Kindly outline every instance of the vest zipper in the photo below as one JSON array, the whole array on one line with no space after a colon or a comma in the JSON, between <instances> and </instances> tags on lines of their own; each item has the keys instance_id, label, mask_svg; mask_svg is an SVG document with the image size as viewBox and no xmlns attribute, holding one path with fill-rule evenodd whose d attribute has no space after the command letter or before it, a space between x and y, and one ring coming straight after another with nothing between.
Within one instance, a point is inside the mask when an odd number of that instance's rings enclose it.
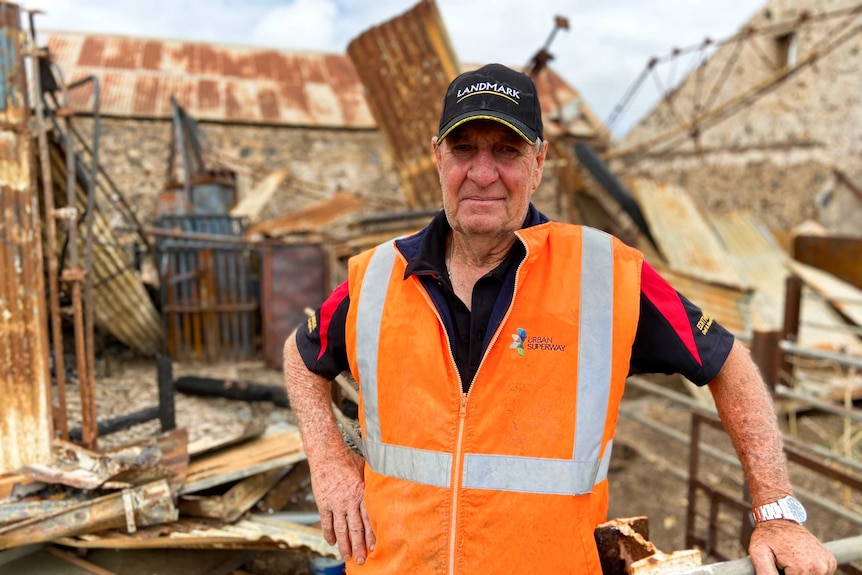
<instances>
[{"instance_id":1,"label":"vest zipper","mask_svg":"<svg viewBox=\"0 0 862 575\"><path fill-rule=\"evenodd\" d=\"M450 510L449 575L455 575L455 554L457 539L457 532L456 527L458 511L458 498L461 484L462 446L467 404L469 391L460 393L460 400L457 437L455 449L453 453L452 488L452 498ZM517 267L514 282L512 299L507 310L485 352L474 376L469 389L473 386L488 354L498 338L503 326L511 314L518 286L518 282L523 264L529 255L529 246L518 236L525 248L526 254ZM446 329L438 311L424 288L420 286L420 292L434 313L445 333ZM447 343L450 359L458 375L458 385L461 386L461 375L454 357L454 353L447 333Z\"/></svg>"},{"instance_id":2,"label":"vest zipper","mask_svg":"<svg viewBox=\"0 0 862 575\"><path fill-rule=\"evenodd\" d=\"M453 452L453 465L451 483L452 496L450 508L449 551L450 556L449 567L449 573L454 575L455 569L456 527L458 505L457 504L460 488L461 460L462 443L465 423L468 394L461 391L458 421L458 428L455 448ZM420 286L420 291L423 297L436 316L445 333L447 331L438 311L424 288ZM451 362L458 376L457 386L461 389L461 375L454 357L452 346L447 333L446 339Z\"/></svg>"},{"instance_id":3,"label":"vest zipper","mask_svg":"<svg viewBox=\"0 0 862 575\"><path fill-rule=\"evenodd\" d=\"M455 452L453 454L453 470L452 493L452 500L450 508L450 545L449 551L450 555L449 568L450 575L454 575L455 571L455 556L457 537L457 532L456 528L458 505L458 499L460 488L460 482L462 453L462 445L465 423L468 394L463 392L461 396L459 412L458 429Z\"/></svg>"}]
</instances>

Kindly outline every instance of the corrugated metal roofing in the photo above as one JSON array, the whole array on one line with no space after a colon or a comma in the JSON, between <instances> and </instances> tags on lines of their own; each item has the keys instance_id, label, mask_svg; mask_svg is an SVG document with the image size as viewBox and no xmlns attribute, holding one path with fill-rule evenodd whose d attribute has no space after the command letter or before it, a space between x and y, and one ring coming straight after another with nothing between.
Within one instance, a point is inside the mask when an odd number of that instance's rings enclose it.
<instances>
[{"instance_id":1,"label":"corrugated metal roofing","mask_svg":"<svg viewBox=\"0 0 862 575\"><path fill-rule=\"evenodd\" d=\"M445 91L458 72L476 69L481 65L460 65L434 0L422 0L408 11L365 31L349 43L347 51L367 91L369 104L394 158L402 190L409 206L415 210L439 207L439 176L429 151L429 138L437 132ZM580 136L602 138L605 134L604 128L583 102L578 92L550 69L545 68L535 79L547 135L572 133Z\"/></svg>"},{"instance_id":2,"label":"corrugated metal roofing","mask_svg":"<svg viewBox=\"0 0 862 575\"><path fill-rule=\"evenodd\" d=\"M154 118L171 117L170 95L174 97L194 118L213 121L370 129L377 126L366 103L362 84L346 55L315 53L292 53L262 48L224 46L176 40L163 40L71 32L43 31L51 57L61 68L68 83L90 75L100 77L101 113L108 116ZM92 87L72 91L72 107L79 111L92 111Z\"/></svg>"},{"instance_id":3,"label":"corrugated metal roofing","mask_svg":"<svg viewBox=\"0 0 862 575\"><path fill-rule=\"evenodd\" d=\"M172 94L195 119L226 122L344 128L372 129L377 127L366 99L363 85L351 60L344 54L281 51L269 48L218 45L178 40L139 38L118 35L42 30L40 36L52 58L61 67L67 84L92 74L100 78L101 112L107 116L151 118L170 118ZM550 135L565 131L582 135L592 135L604 129L575 89L552 70L546 68L536 81L545 114L561 118L561 122L548 121L546 127ZM88 85L71 92L72 107L77 111L91 112L93 89ZM469 64L464 70L479 67ZM442 92L434 101L442 100Z\"/></svg>"},{"instance_id":4,"label":"corrugated metal roofing","mask_svg":"<svg viewBox=\"0 0 862 575\"><path fill-rule=\"evenodd\" d=\"M726 216L711 216L712 224L743 279L756 289L752 312L756 330L781 330L784 322L784 307L789 256L780 248L765 225L752 214L733 213ZM847 323L820 297L804 289L801 304L798 343L807 348L858 355L862 355L862 343L851 333L845 329Z\"/></svg>"},{"instance_id":5,"label":"corrugated metal roofing","mask_svg":"<svg viewBox=\"0 0 862 575\"><path fill-rule=\"evenodd\" d=\"M670 268L675 272L688 275L701 280L738 288L747 286L737 272L726 251L709 224L685 190L676 186L639 178L633 182L632 191L635 195L653 236Z\"/></svg>"}]
</instances>

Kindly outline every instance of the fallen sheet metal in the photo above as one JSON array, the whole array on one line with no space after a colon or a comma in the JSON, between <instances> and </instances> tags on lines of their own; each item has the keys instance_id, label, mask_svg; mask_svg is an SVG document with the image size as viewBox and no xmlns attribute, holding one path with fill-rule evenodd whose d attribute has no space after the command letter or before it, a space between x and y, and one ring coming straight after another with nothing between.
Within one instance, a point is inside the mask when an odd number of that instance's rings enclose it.
<instances>
[{"instance_id":1,"label":"fallen sheet metal","mask_svg":"<svg viewBox=\"0 0 862 575\"><path fill-rule=\"evenodd\" d=\"M842 280L827 272L789 259L788 265L794 274L798 276L812 289L832 305L846 317L858 326L862 326L862 290Z\"/></svg>"},{"instance_id":2,"label":"fallen sheet metal","mask_svg":"<svg viewBox=\"0 0 862 575\"><path fill-rule=\"evenodd\" d=\"M778 245L771 233L753 214L743 213L734 213L724 216L712 215L710 221L732 263L745 283L753 287L755 291L752 303L753 328L758 331L771 331L781 329L784 321L784 302L785 280L788 274L785 265L788 256Z\"/></svg>"},{"instance_id":3,"label":"fallen sheet metal","mask_svg":"<svg viewBox=\"0 0 862 575\"><path fill-rule=\"evenodd\" d=\"M678 186L656 182L642 177L632 181L632 192L638 201L651 233L668 265L672 271L717 284L737 288L747 287L729 257L725 248L714 233L710 224L684 189Z\"/></svg>"},{"instance_id":4,"label":"fallen sheet metal","mask_svg":"<svg viewBox=\"0 0 862 575\"><path fill-rule=\"evenodd\" d=\"M333 557L340 557L337 548L326 543L320 529L252 514L249 519L229 525L207 520L183 519L171 524L140 530L133 536L113 531L98 535L84 535L76 537L64 537L57 540L60 544L80 548L139 549L185 548L190 549L245 549L268 550L299 549L313 552L319 555Z\"/></svg>"},{"instance_id":5,"label":"fallen sheet metal","mask_svg":"<svg viewBox=\"0 0 862 575\"><path fill-rule=\"evenodd\" d=\"M49 516L37 516L30 519L0 528L0 550L35 543L51 541L60 537L65 537L117 528L123 528L132 533L140 526L149 526L178 520L178 511L174 504L174 496L166 481L161 480L133 489L125 490L86 501Z\"/></svg>"},{"instance_id":6,"label":"fallen sheet metal","mask_svg":"<svg viewBox=\"0 0 862 575\"><path fill-rule=\"evenodd\" d=\"M189 495L181 496L179 503L180 513L184 516L189 516L216 519L230 524L238 519L260 501L288 472L288 468L280 467L250 477L239 482L227 490L224 494L207 496Z\"/></svg>"},{"instance_id":7,"label":"fallen sheet metal","mask_svg":"<svg viewBox=\"0 0 862 575\"><path fill-rule=\"evenodd\" d=\"M185 482L180 490L180 494L194 493L218 485L224 484L277 468L290 466L306 458L298 429L291 428L282 431L273 430L267 435L211 454L195 460L190 464Z\"/></svg>"},{"instance_id":8,"label":"fallen sheet metal","mask_svg":"<svg viewBox=\"0 0 862 575\"><path fill-rule=\"evenodd\" d=\"M412 10L368 30L350 42L347 51L365 88L369 106L393 157L404 196L410 209L439 207L439 179L430 148L430 137L437 132L443 97L450 81L460 72L457 57L435 2L431 0L422 0Z\"/></svg>"},{"instance_id":9,"label":"fallen sheet metal","mask_svg":"<svg viewBox=\"0 0 862 575\"><path fill-rule=\"evenodd\" d=\"M277 218L260 222L248 228L245 233L246 238L253 238L257 236L280 237L290 234L320 232L335 221L357 211L365 205L362 199L349 192L337 192L332 197L317 203L305 209Z\"/></svg>"},{"instance_id":10,"label":"fallen sheet metal","mask_svg":"<svg viewBox=\"0 0 862 575\"><path fill-rule=\"evenodd\" d=\"M94 237L93 254L93 305L96 325L114 336L129 347L147 355L154 355L163 349L165 341L161 318L135 268L129 247L122 244L112 229L100 205L96 204L93 226ZM51 163L56 205L68 207L66 202L67 172L64 144L57 139L50 146ZM74 217L86 212L87 200L87 184L79 177L74 177L76 205L64 212ZM84 254L86 230L80 229L78 235L79 252ZM61 256L66 234L60 232L57 257Z\"/></svg>"},{"instance_id":11,"label":"fallen sheet metal","mask_svg":"<svg viewBox=\"0 0 862 575\"><path fill-rule=\"evenodd\" d=\"M723 216L712 216L711 222L741 278L756 289L752 305L752 315L755 329L764 331L781 330L784 325L784 306L789 257L778 245L765 225L751 213L736 213ZM801 325L797 341L801 346L826 351L842 351L856 355L862 354L862 343L851 333L846 330L847 324L822 298L803 292L801 312Z\"/></svg>"},{"instance_id":12,"label":"fallen sheet metal","mask_svg":"<svg viewBox=\"0 0 862 575\"><path fill-rule=\"evenodd\" d=\"M124 488L170 477L179 485L184 479L188 462L186 429L179 429L114 450L101 453L94 452L72 443L60 440L53 440L53 461L49 464L35 464L24 467L18 472L33 480L49 484L58 484L88 490L106 487L113 488Z\"/></svg>"}]
</instances>

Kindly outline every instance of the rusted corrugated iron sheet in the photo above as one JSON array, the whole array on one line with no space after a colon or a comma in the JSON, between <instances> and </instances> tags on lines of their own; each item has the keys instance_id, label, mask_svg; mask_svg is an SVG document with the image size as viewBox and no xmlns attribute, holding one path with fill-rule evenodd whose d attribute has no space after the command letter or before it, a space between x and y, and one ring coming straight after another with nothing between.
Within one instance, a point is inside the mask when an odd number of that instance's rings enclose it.
<instances>
[{"instance_id":1,"label":"rusted corrugated iron sheet","mask_svg":"<svg viewBox=\"0 0 862 575\"><path fill-rule=\"evenodd\" d=\"M721 243L706 220L685 190L679 187L642 178L632 181L632 189L659 249L672 271L705 281L737 288L746 287Z\"/></svg>"},{"instance_id":2,"label":"rusted corrugated iron sheet","mask_svg":"<svg viewBox=\"0 0 862 575\"><path fill-rule=\"evenodd\" d=\"M212 121L325 127L374 129L375 124L364 98L363 88L349 59L345 55L314 53L292 53L260 48L225 46L174 40L161 40L69 32L43 31L51 57L61 68L69 82L90 75L99 76L101 91L101 115L106 116L157 118L171 118L171 94L194 118ZM83 88L72 93L72 107L82 115L92 111L92 90Z\"/></svg>"},{"instance_id":3,"label":"rusted corrugated iron sheet","mask_svg":"<svg viewBox=\"0 0 862 575\"><path fill-rule=\"evenodd\" d=\"M711 216L711 223L743 280L756 290L752 305L752 313L755 329L767 331L783 329L786 285L788 256L778 245L766 226L752 214L735 213L725 216ZM798 336L798 343L807 348L862 355L862 343L851 333L846 330L846 322L819 296L804 290L801 309L801 324Z\"/></svg>"},{"instance_id":4,"label":"rusted corrugated iron sheet","mask_svg":"<svg viewBox=\"0 0 862 575\"><path fill-rule=\"evenodd\" d=\"M0 473L7 472L22 465L47 461L50 457L51 439L49 355L39 213L31 169L31 141L27 126L29 116L22 49L24 37L20 27L20 11L14 4L0 3L0 150L0 398Z\"/></svg>"},{"instance_id":5,"label":"rusted corrugated iron sheet","mask_svg":"<svg viewBox=\"0 0 862 575\"><path fill-rule=\"evenodd\" d=\"M422 0L412 9L361 34L348 45L348 53L365 87L369 105L393 155L403 193L411 210L440 207L439 181L430 147L430 139L438 130L443 98L448 85L459 72L479 68L478 64L460 66L434 0ZM545 120L546 133L550 136L566 133L607 140L607 131L583 101L577 91L551 70L545 69L535 80Z\"/></svg>"},{"instance_id":6,"label":"rusted corrugated iron sheet","mask_svg":"<svg viewBox=\"0 0 862 575\"><path fill-rule=\"evenodd\" d=\"M402 190L409 206L413 209L435 207L440 204L439 181L430 147L430 138L437 132L442 106L442 97L449 83L459 73L459 64L436 5L432 0L424 0L411 10L363 33L348 44L348 53L365 87L371 109L395 159Z\"/></svg>"},{"instance_id":7,"label":"rusted corrugated iron sheet","mask_svg":"<svg viewBox=\"0 0 862 575\"><path fill-rule=\"evenodd\" d=\"M790 266L794 274L798 276L810 287L822 297L828 301L846 317L858 326L862 326L862 290L820 269L797 262L790 261Z\"/></svg>"},{"instance_id":8,"label":"rusted corrugated iron sheet","mask_svg":"<svg viewBox=\"0 0 862 575\"><path fill-rule=\"evenodd\" d=\"M315 204L306 209L289 214L285 216L260 222L249 228L246 232L246 237L252 237L258 235L265 235L271 237L278 237L293 233L320 231L336 220L359 210L365 204L360 197L348 192L338 192L330 198Z\"/></svg>"}]
</instances>

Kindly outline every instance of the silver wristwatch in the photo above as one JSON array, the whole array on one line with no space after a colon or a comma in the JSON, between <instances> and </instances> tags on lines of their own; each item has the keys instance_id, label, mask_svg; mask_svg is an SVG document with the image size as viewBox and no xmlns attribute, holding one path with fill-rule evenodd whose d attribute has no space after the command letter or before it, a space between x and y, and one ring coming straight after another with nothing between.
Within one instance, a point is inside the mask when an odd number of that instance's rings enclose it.
<instances>
[{"instance_id":1,"label":"silver wristwatch","mask_svg":"<svg viewBox=\"0 0 862 575\"><path fill-rule=\"evenodd\" d=\"M784 519L793 521L797 523L802 524L807 520L807 513L803 505L795 498L791 496L787 496L782 499L753 508L751 514L752 522L756 524L761 522L778 519Z\"/></svg>"}]
</instances>

